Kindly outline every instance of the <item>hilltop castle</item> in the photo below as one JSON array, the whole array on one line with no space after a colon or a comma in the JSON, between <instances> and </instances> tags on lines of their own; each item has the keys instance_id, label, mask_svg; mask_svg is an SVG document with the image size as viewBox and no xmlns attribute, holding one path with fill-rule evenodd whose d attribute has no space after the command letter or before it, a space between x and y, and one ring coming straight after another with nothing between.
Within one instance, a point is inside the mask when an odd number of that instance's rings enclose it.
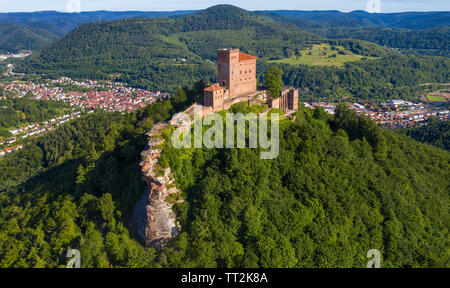
<instances>
[{"instance_id":1,"label":"hilltop castle","mask_svg":"<svg viewBox=\"0 0 450 288\"><path fill-rule=\"evenodd\" d=\"M227 100L232 99L238 96L253 93L257 91L256 66L257 58L253 56L242 53L240 53L239 49L218 49L218 75L219 83L207 87L204 91L204 106L212 106L215 111L224 109L223 105Z\"/></svg>"},{"instance_id":2,"label":"hilltop castle","mask_svg":"<svg viewBox=\"0 0 450 288\"><path fill-rule=\"evenodd\" d=\"M252 56L244 53L241 53L239 49L218 49L218 83L211 85L204 89L203 108L203 116L217 111L229 109L234 104L239 102L248 101L250 105L257 102L255 98L260 99L259 103L263 102L268 104L270 108L277 108L282 109L284 113L298 110L298 89L284 89L280 96L276 98L270 98L265 89L258 90L256 72L257 57Z\"/></svg>"}]
</instances>

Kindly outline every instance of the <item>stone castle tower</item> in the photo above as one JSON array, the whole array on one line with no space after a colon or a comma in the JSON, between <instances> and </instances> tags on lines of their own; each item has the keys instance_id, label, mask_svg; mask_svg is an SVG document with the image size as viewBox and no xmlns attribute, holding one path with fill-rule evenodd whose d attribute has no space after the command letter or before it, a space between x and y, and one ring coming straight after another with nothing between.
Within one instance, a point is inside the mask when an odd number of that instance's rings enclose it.
<instances>
[{"instance_id":1,"label":"stone castle tower","mask_svg":"<svg viewBox=\"0 0 450 288\"><path fill-rule=\"evenodd\" d=\"M242 53L240 53L239 49L220 49L218 52L218 67L219 85L230 90L230 98L247 93L255 92L257 88L256 69L256 64L257 58L253 56Z\"/></svg>"},{"instance_id":2,"label":"stone castle tower","mask_svg":"<svg viewBox=\"0 0 450 288\"><path fill-rule=\"evenodd\" d=\"M235 103L245 101L249 101L259 92L265 93L267 91L258 91L257 86L256 69L257 57L252 56L244 53L241 53L239 49L218 49L218 83L211 85L204 89L203 110L203 115L230 108ZM282 109L285 113L298 110L298 89L289 88L283 90L280 97L272 98L268 100L269 107Z\"/></svg>"},{"instance_id":3,"label":"stone castle tower","mask_svg":"<svg viewBox=\"0 0 450 288\"><path fill-rule=\"evenodd\" d=\"M218 75L219 83L210 86L204 90L204 106L213 106L213 110L218 110L223 109L223 102L242 95L253 93L257 91L256 64L257 58L248 54L240 53L239 49L218 49Z\"/></svg>"}]
</instances>

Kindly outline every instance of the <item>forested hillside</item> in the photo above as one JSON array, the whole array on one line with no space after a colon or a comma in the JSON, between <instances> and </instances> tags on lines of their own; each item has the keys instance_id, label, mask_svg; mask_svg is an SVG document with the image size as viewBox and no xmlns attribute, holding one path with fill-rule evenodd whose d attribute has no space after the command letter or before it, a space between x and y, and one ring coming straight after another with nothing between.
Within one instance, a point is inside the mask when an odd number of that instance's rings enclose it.
<instances>
[{"instance_id":1,"label":"forested hillside","mask_svg":"<svg viewBox=\"0 0 450 288\"><path fill-rule=\"evenodd\" d=\"M128 82L135 86L141 86L151 89L175 91L180 83L186 85L191 84L198 79L215 80L216 74L215 64L208 60L215 59L217 49L221 47L240 47L261 57L283 57L288 55L287 47L304 47L313 41L320 41L320 37L269 19L252 15L246 11L235 7L217 6L195 14L171 19L167 18L157 19L129 19L112 22L82 25L63 39L30 57L17 71L36 72L52 75L62 73L71 76L91 78L111 78Z\"/></svg>"},{"instance_id":2,"label":"forested hillside","mask_svg":"<svg viewBox=\"0 0 450 288\"><path fill-rule=\"evenodd\" d=\"M308 31L331 39L358 39L373 42L383 46L394 48L402 53L411 54L443 56L448 57L450 56L448 39L450 35L449 29L450 25L450 14L446 12L412 13L371 14L360 11L356 11L349 13L343 13L336 11L269 11L265 12L255 12L259 15L265 16L280 22L290 23Z\"/></svg>"},{"instance_id":3,"label":"forested hillside","mask_svg":"<svg viewBox=\"0 0 450 288\"><path fill-rule=\"evenodd\" d=\"M358 39L373 42L386 47L395 48L399 51L406 54L432 55L450 57L449 43L450 33L450 26L421 30L406 30L383 28L359 29L343 28L321 29L315 29L312 31L324 37L331 38Z\"/></svg>"},{"instance_id":4,"label":"forested hillside","mask_svg":"<svg viewBox=\"0 0 450 288\"><path fill-rule=\"evenodd\" d=\"M446 11L426 12L413 12L391 13L369 13L365 11L354 11L347 13L334 10L326 11L307 11L285 10L275 10L273 11L262 11L256 13L270 13L282 17L304 21L325 27L370 28L398 28L418 30L446 26L450 26L450 12Z\"/></svg>"},{"instance_id":5,"label":"forested hillside","mask_svg":"<svg viewBox=\"0 0 450 288\"><path fill-rule=\"evenodd\" d=\"M66 264L64 256L69 247L81 250L83 267L366 267L366 251L379 248L383 254L383 267L448 267L447 235L448 222L449 153L390 131L383 131L370 121L341 106L334 118L321 110L298 112L296 121L282 121L280 156L274 160L261 160L259 149L174 149L166 142L161 159L161 166L170 165L186 201L175 206L183 231L171 245L161 250L144 248L133 239L129 218L132 208L144 191L138 164L140 152L145 148L144 132L156 122L168 119L174 111L170 101L153 105L139 112L125 115L106 113L97 113L64 125L23 150L0 161L0 267L62 267ZM171 137L167 130L162 136Z\"/></svg>"},{"instance_id":6,"label":"forested hillside","mask_svg":"<svg viewBox=\"0 0 450 288\"><path fill-rule=\"evenodd\" d=\"M39 28L31 27L23 25L12 24L8 23L0 23L0 53L17 53L23 50L36 50L41 48L60 38L60 37L52 33Z\"/></svg>"}]
</instances>

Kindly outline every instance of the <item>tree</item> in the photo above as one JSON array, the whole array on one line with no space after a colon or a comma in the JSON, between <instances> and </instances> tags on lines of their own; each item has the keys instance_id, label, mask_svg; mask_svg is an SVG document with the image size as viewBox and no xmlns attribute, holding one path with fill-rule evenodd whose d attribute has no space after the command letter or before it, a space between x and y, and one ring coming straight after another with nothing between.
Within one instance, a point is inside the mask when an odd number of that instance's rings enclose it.
<instances>
[{"instance_id":1,"label":"tree","mask_svg":"<svg viewBox=\"0 0 450 288\"><path fill-rule=\"evenodd\" d=\"M113 220L115 208L114 202L112 199L112 195L108 193L105 194L104 193L100 199L99 206L102 216L105 221L110 222Z\"/></svg>"},{"instance_id":2,"label":"tree","mask_svg":"<svg viewBox=\"0 0 450 288\"><path fill-rule=\"evenodd\" d=\"M179 87L179 88L172 99L172 102L175 109L178 110L182 108L185 104L187 100L187 95L185 89L181 87Z\"/></svg>"},{"instance_id":3,"label":"tree","mask_svg":"<svg viewBox=\"0 0 450 288\"><path fill-rule=\"evenodd\" d=\"M282 70L275 66L270 66L264 78L266 86L268 87L269 92L272 97L277 98L281 96L281 94L283 86L282 74Z\"/></svg>"}]
</instances>

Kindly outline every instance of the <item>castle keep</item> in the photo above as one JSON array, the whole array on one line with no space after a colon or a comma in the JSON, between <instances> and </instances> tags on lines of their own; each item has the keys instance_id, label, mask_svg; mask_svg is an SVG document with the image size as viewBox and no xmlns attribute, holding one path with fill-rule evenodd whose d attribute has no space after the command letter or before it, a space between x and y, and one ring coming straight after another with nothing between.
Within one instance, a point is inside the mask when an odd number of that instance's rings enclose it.
<instances>
[{"instance_id":1,"label":"castle keep","mask_svg":"<svg viewBox=\"0 0 450 288\"><path fill-rule=\"evenodd\" d=\"M212 106L214 111L226 109L223 105L225 101L229 100L241 95L247 95L257 91L256 66L257 58L253 56L242 53L240 53L239 49L218 49L218 75L219 83L210 86L204 90L204 106Z\"/></svg>"},{"instance_id":2,"label":"castle keep","mask_svg":"<svg viewBox=\"0 0 450 288\"><path fill-rule=\"evenodd\" d=\"M218 49L218 83L211 85L204 89L203 110L204 115L218 111L229 109L233 104L244 101L252 102L255 97L259 97L263 94L267 97L267 91L263 90L258 91L256 73L256 67L257 57L252 56L244 53L241 53L239 49ZM269 107L282 109L284 113L298 110L298 89L284 89L279 98L270 98L263 102L269 103Z\"/></svg>"}]
</instances>

